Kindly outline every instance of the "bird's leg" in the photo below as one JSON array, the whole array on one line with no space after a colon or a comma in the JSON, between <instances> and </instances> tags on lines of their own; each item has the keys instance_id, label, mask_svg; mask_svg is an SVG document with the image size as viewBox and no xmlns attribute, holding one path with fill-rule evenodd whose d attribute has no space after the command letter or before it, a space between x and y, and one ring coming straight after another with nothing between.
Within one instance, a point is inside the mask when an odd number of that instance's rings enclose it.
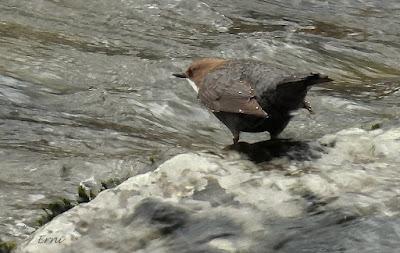
<instances>
[{"instance_id":1,"label":"bird's leg","mask_svg":"<svg viewBox=\"0 0 400 253\"><path fill-rule=\"evenodd\" d=\"M313 112L310 102L306 100L303 100L302 104L302 108L307 109L305 110L309 111L310 114L314 114L314 110Z\"/></svg>"},{"instance_id":2,"label":"bird's leg","mask_svg":"<svg viewBox=\"0 0 400 253\"><path fill-rule=\"evenodd\" d=\"M270 134L270 140L277 140L278 138L278 134Z\"/></svg>"},{"instance_id":3,"label":"bird's leg","mask_svg":"<svg viewBox=\"0 0 400 253\"><path fill-rule=\"evenodd\" d=\"M239 140L240 134L240 132L238 131L232 131L233 137L233 144L237 144Z\"/></svg>"}]
</instances>

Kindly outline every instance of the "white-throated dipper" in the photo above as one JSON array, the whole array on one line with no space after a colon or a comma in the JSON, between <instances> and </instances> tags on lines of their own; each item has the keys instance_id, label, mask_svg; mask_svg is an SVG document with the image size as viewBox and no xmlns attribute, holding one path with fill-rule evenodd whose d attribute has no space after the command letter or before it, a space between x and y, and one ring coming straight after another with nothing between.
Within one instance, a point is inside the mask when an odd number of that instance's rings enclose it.
<instances>
[{"instance_id":1,"label":"white-throated dipper","mask_svg":"<svg viewBox=\"0 0 400 253\"><path fill-rule=\"evenodd\" d=\"M197 93L200 100L206 107L212 111L217 118L227 126L232 133L234 144L238 143L240 132L261 132L268 131L272 139L276 138L286 127L291 118L291 112L302 107L312 112L310 104L304 99L311 85L332 81L328 76L317 73L298 73L289 71L277 66L254 60L231 60L216 58L206 58L194 61L184 73L172 75L181 78L186 78Z\"/></svg>"}]
</instances>

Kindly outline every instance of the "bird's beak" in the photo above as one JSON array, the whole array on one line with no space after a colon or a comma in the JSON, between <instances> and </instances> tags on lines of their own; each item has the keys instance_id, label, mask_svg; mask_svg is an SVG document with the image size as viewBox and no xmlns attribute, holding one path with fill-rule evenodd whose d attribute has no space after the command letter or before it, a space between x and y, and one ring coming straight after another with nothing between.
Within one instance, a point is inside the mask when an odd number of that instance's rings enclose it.
<instances>
[{"instance_id":1,"label":"bird's beak","mask_svg":"<svg viewBox=\"0 0 400 253\"><path fill-rule=\"evenodd\" d=\"M187 75L184 73L173 73L173 76L180 78L187 78Z\"/></svg>"}]
</instances>

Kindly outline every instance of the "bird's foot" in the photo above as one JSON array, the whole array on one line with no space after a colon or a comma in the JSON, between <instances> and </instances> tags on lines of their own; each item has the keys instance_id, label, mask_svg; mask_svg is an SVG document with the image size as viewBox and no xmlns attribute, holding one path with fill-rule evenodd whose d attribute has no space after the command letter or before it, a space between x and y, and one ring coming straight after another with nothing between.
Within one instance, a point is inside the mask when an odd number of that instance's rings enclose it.
<instances>
[{"instance_id":1,"label":"bird's foot","mask_svg":"<svg viewBox=\"0 0 400 253\"><path fill-rule=\"evenodd\" d=\"M233 145L237 144L239 140L239 137L240 133L233 133Z\"/></svg>"},{"instance_id":2,"label":"bird's foot","mask_svg":"<svg viewBox=\"0 0 400 253\"><path fill-rule=\"evenodd\" d=\"M314 114L314 112L309 101L305 100L304 100L302 104L302 107L307 110L310 114Z\"/></svg>"}]
</instances>

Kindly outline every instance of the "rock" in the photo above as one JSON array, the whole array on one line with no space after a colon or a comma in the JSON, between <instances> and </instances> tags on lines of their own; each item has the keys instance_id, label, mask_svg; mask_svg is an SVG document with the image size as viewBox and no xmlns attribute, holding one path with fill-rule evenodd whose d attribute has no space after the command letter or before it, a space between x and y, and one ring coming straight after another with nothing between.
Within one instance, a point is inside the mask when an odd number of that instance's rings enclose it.
<instances>
[{"instance_id":1,"label":"rock","mask_svg":"<svg viewBox=\"0 0 400 253\"><path fill-rule=\"evenodd\" d=\"M218 238L209 242L210 245L215 248L223 250L225 252L237 252L237 247L235 247L234 243L228 240L222 239L218 239Z\"/></svg>"},{"instance_id":2,"label":"rock","mask_svg":"<svg viewBox=\"0 0 400 253\"><path fill-rule=\"evenodd\" d=\"M196 154L192 153L178 155L163 163L155 170L130 178L115 188L102 191L89 203L81 204L58 216L35 232L30 238L18 247L17 252L31 253L86 252L216 252L264 252L275 248L296 247L290 243L292 237L296 239L301 247L309 247L311 241L303 242L302 232L318 229L336 234L335 226L328 225L326 229L321 228L325 223L315 222L311 220L330 220L332 216L340 220L344 217L365 217L373 214L388 215L400 214L398 204L399 174L399 159L397 153L400 148L400 129L366 131L361 129L348 129L337 133L325 136L310 146L318 146L319 158L295 160L279 158L268 163L268 170L251 162L229 154L223 157L202 153ZM349 243L348 239L343 238L336 245ZM352 233L357 233L361 225L352 228ZM357 246L357 241L350 241L351 245ZM320 234L326 236L331 233L325 232Z\"/></svg>"},{"instance_id":3,"label":"rock","mask_svg":"<svg viewBox=\"0 0 400 253\"><path fill-rule=\"evenodd\" d=\"M249 170L255 165L249 162L235 162L204 154L181 154L167 161L154 171L132 177L114 189L102 191L93 201L78 206L57 217L34 233L30 240L19 247L18 252L61 252L65 251L80 252L131 252L135 250L149 250L161 243L165 247L166 236L174 237L175 244L184 244L188 241L199 248L211 249L212 248L228 247L229 243L218 243L218 247L213 247L218 241L208 244L218 238L233 237L245 233L241 237L251 236L251 231L263 229L258 225L264 211L274 216L289 217L302 214L304 205L298 203L298 196L293 197L286 191L273 187L273 181L264 176L265 172L254 173ZM182 248L176 250L182 253ZM249 221L246 217L253 217ZM207 191L210 197L206 197Z\"/></svg>"},{"instance_id":4,"label":"rock","mask_svg":"<svg viewBox=\"0 0 400 253\"><path fill-rule=\"evenodd\" d=\"M13 241L2 241L0 237L0 253L11 253L16 247L16 243Z\"/></svg>"}]
</instances>

